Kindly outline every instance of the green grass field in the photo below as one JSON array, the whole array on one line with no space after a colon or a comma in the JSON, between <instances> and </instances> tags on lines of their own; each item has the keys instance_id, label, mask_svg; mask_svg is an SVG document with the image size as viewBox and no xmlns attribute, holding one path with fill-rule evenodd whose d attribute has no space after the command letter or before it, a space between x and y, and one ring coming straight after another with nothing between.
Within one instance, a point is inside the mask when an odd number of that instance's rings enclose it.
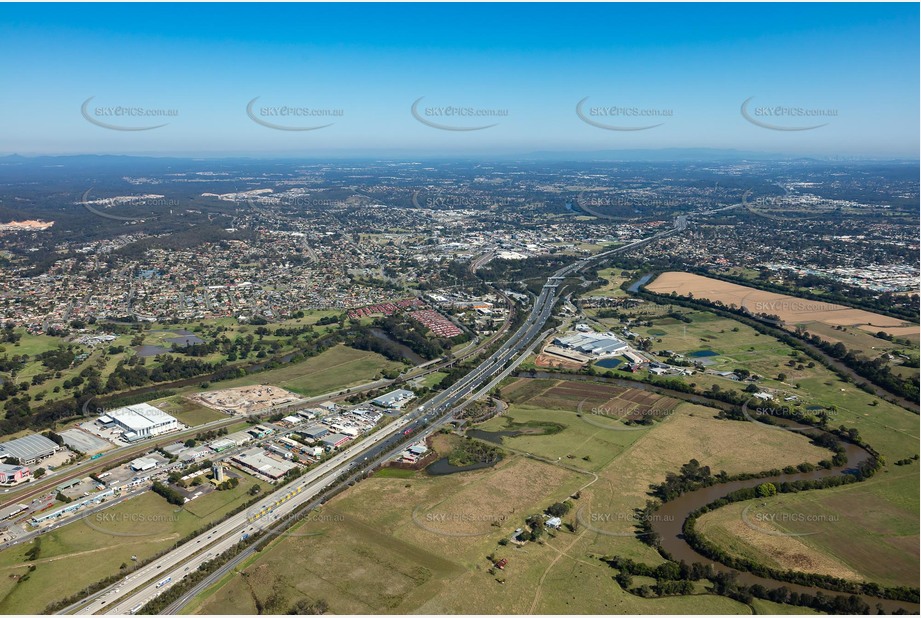
<instances>
[{"instance_id":1,"label":"green grass field","mask_svg":"<svg viewBox=\"0 0 921 618\"><path fill-rule=\"evenodd\" d=\"M585 293L585 296L603 296L611 298L623 298L628 296L620 287L624 281L633 278L635 272L617 268L608 268L598 271L599 278L607 279L608 283L593 289L589 292ZM627 276L622 275L627 272Z\"/></svg>"},{"instance_id":2,"label":"green grass field","mask_svg":"<svg viewBox=\"0 0 921 618\"><path fill-rule=\"evenodd\" d=\"M777 603L760 599L753 599L751 605L755 614L764 615L814 615L822 613L811 608Z\"/></svg>"},{"instance_id":3,"label":"green grass field","mask_svg":"<svg viewBox=\"0 0 921 618\"><path fill-rule=\"evenodd\" d=\"M168 340L181 335L180 331L190 332L208 342L219 336L231 339L254 335L257 327L249 324L241 324L234 318L220 318L172 325L160 324L147 324L141 331L118 335L114 341L99 345L95 348L77 345L77 353L87 353L89 357L60 372L51 371L35 358L36 355L69 344L72 337L55 337L29 334L23 329L17 330L22 336L19 342L0 345L0 355L19 355L26 354L31 357L20 372L15 376L15 381L31 383L34 375L52 373L43 383L32 386L28 391L31 396L41 395L43 401L53 401L71 397L74 391L64 387L64 383L78 375L83 370L90 367L98 369L104 382L120 362L137 355L131 340L137 335L143 336L143 345L158 346L168 352L173 344ZM314 324L322 318L341 315L340 311L328 310L307 310L303 318L283 320L265 326L271 331L280 327L295 327ZM276 343L280 345L277 354L283 354L291 349L289 337L269 335L256 336L266 343ZM314 327L314 332L321 335L340 328L338 322ZM219 351L199 358L203 361L214 363L225 359ZM145 358L145 365L149 368L157 367L157 362L153 356ZM251 364L256 358L254 353L247 359L242 359L230 364ZM100 323L91 328L101 333L108 332L105 325ZM109 348L123 346L124 351L114 354L108 354Z\"/></svg>"},{"instance_id":4,"label":"green grass field","mask_svg":"<svg viewBox=\"0 0 921 618\"><path fill-rule=\"evenodd\" d=\"M272 384L292 391L305 396L314 396L376 380L382 370L403 368L403 364L388 360L379 354L351 348L343 345L338 345L300 363L253 374L233 380L225 381L211 385L211 389L220 389L257 384Z\"/></svg>"},{"instance_id":5,"label":"green grass field","mask_svg":"<svg viewBox=\"0 0 921 618\"><path fill-rule=\"evenodd\" d=\"M751 557L774 568L792 568L809 572L820 572L854 580L867 580L890 586L917 586L918 552L917 490L919 481L918 464L914 463L906 466L892 467L861 483L822 491L780 495L770 499L733 504L702 516L697 527L710 539L735 555ZM801 535L793 537L776 535L777 531ZM773 520L760 518L776 516Z\"/></svg>"},{"instance_id":6,"label":"green grass field","mask_svg":"<svg viewBox=\"0 0 921 618\"><path fill-rule=\"evenodd\" d=\"M553 441L542 435L526 435L503 438L503 445L521 452L529 453L552 460L560 460L577 466L583 469L597 471L608 464L638 438L644 432L638 431L617 431L597 425L607 423L613 426L613 422L601 417L590 419L597 424L590 424L578 416L576 411L551 410L529 405L513 404L506 413L483 423L477 428L487 431L500 431L509 429L508 421L518 424L525 423L558 423L564 425L564 429Z\"/></svg>"},{"instance_id":7,"label":"green grass field","mask_svg":"<svg viewBox=\"0 0 921 618\"><path fill-rule=\"evenodd\" d=\"M151 401L150 403L175 417L181 422L191 427L193 427L216 420L227 418L227 415L217 411L195 403L179 395L174 395L169 397Z\"/></svg>"},{"instance_id":8,"label":"green grass field","mask_svg":"<svg viewBox=\"0 0 921 618\"><path fill-rule=\"evenodd\" d=\"M442 379L448 375L447 373L443 372L436 372L429 373L422 381L420 385L427 388L431 388L435 386L440 383Z\"/></svg>"}]
</instances>

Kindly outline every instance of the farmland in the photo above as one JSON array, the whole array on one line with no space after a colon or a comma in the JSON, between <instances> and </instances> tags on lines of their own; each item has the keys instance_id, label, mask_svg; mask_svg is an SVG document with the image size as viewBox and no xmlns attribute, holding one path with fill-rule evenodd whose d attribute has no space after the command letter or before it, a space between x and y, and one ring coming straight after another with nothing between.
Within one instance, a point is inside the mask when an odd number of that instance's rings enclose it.
<instances>
[{"instance_id":1,"label":"farmland","mask_svg":"<svg viewBox=\"0 0 921 618\"><path fill-rule=\"evenodd\" d=\"M694 375L677 378L703 391L715 388L740 391L746 386L711 372L747 369L758 376L757 386L778 398L795 397L793 405L802 410L826 410L832 425L858 429L860 436L883 455L889 463L880 474L865 482L831 490L780 496L764 501L769 513L815 513L836 523L803 529L809 536L782 536L752 529L744 524L741 513L751 502L726 506L701 518L699 526L706 536L731 554L751 558L770 566L834 575L849 579L865 579L886 585L913 585L918 564L918 517L919 499L917 462L895 467L894 462L914 456L918 451L918 416L864 392L827 369L798 354L779 341L734 320L705 311L648 303L632 312L641 321L630 325L631 330L653 341L653 350L670 350L692 361L704 362ZM859 329L812 322L811 327L815 333L872 355L898 351L902 346L873 337ZM615 329L617 321L605 318L605 324ZM768 522L758 526L777 533ZM854 509L854 504L873 505L866 509ZM674 311L681 319L664 316ZM764 466L750 465L749 471Z\"/></svg>"},{"instance_id":2,"label":"farmland","mask_svg":"<svg viewBox=\"0 0 921 618\"><path fill-rule=\"evenodd\" d=\"M870 332L885 331L896 336L917 334L918 327L899 319L831 303L800 299L792 296L757 289L683 272L664 272L646 286L648 290L661 294L676 293L680 296L693 296L749 309L753 313L775 315L788 325L804 325L808 330L811 323L816 322L831 326L859 327Z\"/></svg>"}]
</instances>

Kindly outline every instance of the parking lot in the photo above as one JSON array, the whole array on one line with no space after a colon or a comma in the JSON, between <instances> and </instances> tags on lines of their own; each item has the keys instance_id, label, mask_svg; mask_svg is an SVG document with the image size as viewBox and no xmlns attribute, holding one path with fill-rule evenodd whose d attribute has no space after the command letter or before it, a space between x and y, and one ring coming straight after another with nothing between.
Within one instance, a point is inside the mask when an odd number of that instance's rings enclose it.
<instances>
[{"instance_id":1,"label":"parking lot","mask_svg":"<svg viewBox=\"0 0 921 618\"><path fill-rule=\"evenodd\" d=\"M115 448L112 443L99 437L76 428L71 428L59 433L67 446L72 449L88 455L92 455L101 452Z\"/></svg>"},{"instance_id":2,"label":"parking lot","mask_svg":"<svg viewBox=\"0 0 921 618\"><path fill-rule=\"evenodd\" d=\"M121 435L123 430L115 426L108 428L104 428L94 420L86 421L78 425L78 428L86 432L113 443L118 446L127 446L129 443L121 438Z\"/></svg>"}]
</instances>

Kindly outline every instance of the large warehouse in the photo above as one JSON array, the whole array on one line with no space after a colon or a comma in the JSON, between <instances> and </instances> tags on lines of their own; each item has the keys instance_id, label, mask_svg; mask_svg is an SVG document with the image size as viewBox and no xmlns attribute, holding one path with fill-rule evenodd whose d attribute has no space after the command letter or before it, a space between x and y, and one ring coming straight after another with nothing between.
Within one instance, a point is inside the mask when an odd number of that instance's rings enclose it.
<instances>
[{"instance_id":1,"label":"large warehouse","mask_svg":"<svg viewBox=\"0 0 921 618\"><path fill-rule=\"evenodd\" d=\"M232 457L231 461L241 467L275 480L282 478L290 470L297 468L297 464L291 462L279 460L268 456L264 449L256 447L239 453Z\"/></svg>"},{"instance_id":2,"label":"large warehouse","mask_svg":"<svg viewBox=\"0 0 921 618\"><path fill-rule=\"evenodd\" d=\"M611 356L623 353L628 350L627 344L610 333L577 333L555 338L552 343L563 348L595 356Z\"/></svg>"},{"instance_id":3,"label":"large warehouse","mask_svg":"<svg viewBox=\"0 0 921 618\"><path fill-rule=\"evenodd\" d=\"M32 464L53 454L58 451L60 447L56 443L41 435L37 434L33 434L9 441L0 444L0 459L14 458L19 460L21 464L27 465Z\"/></svg>"},{"instance_id":4,"label":"large warehouse","mask_svg":"<svg viewBox=\"0 0 921 618\"><path fill-rule=\"evenodd\" d=\"M157 408L146 403L142 403L117 409L107 413L99 418L98 422L104 426L116 426L123 431L122 437L129 442L159 435L179 429L179 424L177 419Z\"/></svg>"}]
</instances>

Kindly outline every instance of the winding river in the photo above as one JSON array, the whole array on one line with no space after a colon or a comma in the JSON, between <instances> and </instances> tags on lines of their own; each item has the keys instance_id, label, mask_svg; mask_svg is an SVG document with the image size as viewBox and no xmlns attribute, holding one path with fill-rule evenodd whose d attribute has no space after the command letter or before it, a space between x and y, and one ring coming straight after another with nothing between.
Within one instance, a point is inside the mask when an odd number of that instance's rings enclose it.
<instances>
[{"instance_id":1,"label":"winding river","mask_svg":"<svg viewBox=\"0 0 921 618\"><path fill-rule=\"evenodd\" d=\"M738 574L737 582L750 586L759 584L769 589L782 586L794 592L814 595L819 590L828 595L848 595L848 593L837 592L817 587L796 584L759 576L749 572L736 570L699 553L685 541L682 531L684 523L689 516L698 509L740 489L754 488L763 483L779 483L808 480L812 481L854 472L859 465L871 458L871 453L856 445L841 441L847 456L847 463L842 466L803 473L785 473L769 477L727 482L688 492L673 500L664 503L656 512L652 528L659 536L662 549L669 554L674 561L709 564L718 572ZM878 598L865 595L856 595L870 606L871 611L875 611L876 605L881 605L888 614L901 608L913 614L919 613L919 604ZM802 434L814 438L827 432L784 419L783 424L798 430Z\"/></svg>"},{"instance_id":2,"label":"winding river","mask_svg":"<svg viewBox=\"0 0 921 618\"><path fill-rule=\"evenodd\" d=\"M851 473L862 463L870 459L872 455L863 448L848 442L841 441L847 457L847 463L842 466L803 473L784 473L770 477L733 481L714 485L689 492L662 505L655 513L652 529L659 535L662 549L669 554L674 561L684 561L689 564L693 563L710 564L716 572L737 573L737 582L747 585L759 584L769 589L784 587L793 592L815 595L819 591L831 596L848 594L818 587L801 585L759 576L752 573L731 568L699 553L685 541L682 533L685 520L695 511L737 490L755 487L763 483L779 483L803 480L817 480L833 476ZM595 381L660 393L684 400L721 409L737 408L731 404L698 395L676 391L644 383L612 378L572 374L568 375L548 372L535 372L535 378L577 381ZM872 613L878 604L889 614L901 609L917 615L921 609L918 603L885 599L864 595L856 595L869 605ZM814 438L828 432L788 419L778 418L776 421L799 434ZM520 378L528 375L519 371Z\"/></svg>"}]
</instances>

